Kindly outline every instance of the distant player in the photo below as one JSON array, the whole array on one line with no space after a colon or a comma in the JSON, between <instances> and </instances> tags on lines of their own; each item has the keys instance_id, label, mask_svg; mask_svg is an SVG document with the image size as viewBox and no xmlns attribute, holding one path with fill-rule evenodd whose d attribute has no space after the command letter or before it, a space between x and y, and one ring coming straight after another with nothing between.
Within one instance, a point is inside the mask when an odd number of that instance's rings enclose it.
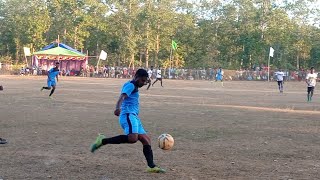
<instances>
[{"instance_id":1,"label":"distant player","mask_svg":"<svg viewBox=\"0 0 320 180\"><path fill-rule=\"evenodd\" d=\"M121 126L124 131L124 135L120 135L108 138L106 138L103 134L99 134L94 144L91 145L91 151L92 153L104 145L110 144L114 144L135 143L139 140L143 145L143 153L146 159L148 166L147 172L160 173L165 172L165 170L155 165L153 159L153 153L151 147L151 142L150 138L146 133L140 120L138 116L139 112L139 91L138 89L145 85L148 79L148 75L147 71L143 69L139 69L136 73L133 80L127 82L123 85L119 99L117 102L116 107L114 114L119 117L119 122ZM130 151L131 155L134 153Z\"/></svg>"},{"instance_id":2,"label":"distant player","mask_svg":"<svg viewBox=\"0 0 320 180\"><path fill-rule=\"evenodd\" d=\"M147 83L148 85L147 90L150 88L152 80L153 70L153 66L151 66L151 67L148 71L148 79Z\"/></svg>"},{"instance_id":3,"label":"distant player","mask_svg":"<svg viewBox=\"0 0 320 180\"><path fill-rule=\"evenodd\" d=\"M153 82L152 86L158 81L160 81L162 87L163 87L162 82L162 76L161 69L160 66L156 72L156 80Z\"/></svg>"},{"instance_id":4,"label":"distant player","mask_svg":"<svg viewBox=\"0 0 320 180\"><path fill-rule=\"evenodd\" d=\"M44 89L51 90L50 94L49 95L50 98L54 92L56 88L56 83L55 79L56 77L58 83L58 76L60 71L59 70L59 62L56 62L55 65L56 66L48 71L47 87L43 87L42 86L41 91ZM52 91L51 89L52 86Z\"/></svg>"},{"instance_id":5,"label":"distant player","mask_svg":"<svg viewBox=\"0 0 320 180\"><path fill-rule=\"evenodd\" d=\"M284 76L285 76L284 72L280 69L276 72L275 73L276 78L278 85L278 86L280 93L283 93Z\"/></svg>"},{"instance_id":6,"label":"distant player","mask_svg":"<svg viewBox=\"0 0 320 180\"><path fill-rule=\"evenodd\" d=\"M223 87L224 85L223 84L224 72L220 66L219 68L216 72L216 81L221 81Z\"/></svg>"},{"instance_id":7,"label":"distant player","mask_svg":"<svg viewBox=\"0 0 320 180\"><path fill-rule=\"evenodd\" d=\"M310 74L309 72L306 77L307 89L308 94L307 95L307 101L310 102L312 101L313 94L316 83L317 78L318 74L313 71L315 71L313 66L312 68L311 66L310 70Z\"/></svg>"}]
</instances>

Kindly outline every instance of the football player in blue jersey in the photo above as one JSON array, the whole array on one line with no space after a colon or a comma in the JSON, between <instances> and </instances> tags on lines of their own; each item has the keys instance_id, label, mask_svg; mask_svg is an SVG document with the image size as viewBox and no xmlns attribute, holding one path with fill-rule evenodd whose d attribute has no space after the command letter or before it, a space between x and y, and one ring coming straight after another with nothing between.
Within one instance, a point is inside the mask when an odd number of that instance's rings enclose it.
<instances>
[{"instance_id":1,"label":"football player in blue jersey","mask_svg":"<svg viewBox=\"0 0 320 180\"><path fill-rule=\"evenodd\" d=\"M119 123L123 130L124 134L108 138L103 135L104 134L99 134L95 142L91 146L91 151L92 153L104 145L110 144L114 144L135 143L140 140L143 146L143 153L146 159L148 166L147 171L155 173L164 173L165 170L155 165L153 158L153 154L151 146L151 142L150 138L147 134L140 120L139 116L139 90L137 90L147 84L148 79L148 75L147 71L143 69L139 69L136 73L133 80L127 82L123 85L120 96L117 102L116 107L114 114L119 117Z\"/></svg>"},{"instance_id":2,"label":"football player in blue jersey","mask_svg":"<svg viewBox=\"0 0 320 180\"><path fill-rule=\"evenodd\" d=\"M50 69L48 72L47 87L43 87L42 86L41 91L44 89L49 90L51 90L50 94L49 95L50 98L54 92L56 88L56 82L55 80L56 78L58 83L58 76L60 71L59 70L59 62L56 62L55 65L55 67ZM52 89L51 88L52 86Z\"/></svg>"}]
</instances>

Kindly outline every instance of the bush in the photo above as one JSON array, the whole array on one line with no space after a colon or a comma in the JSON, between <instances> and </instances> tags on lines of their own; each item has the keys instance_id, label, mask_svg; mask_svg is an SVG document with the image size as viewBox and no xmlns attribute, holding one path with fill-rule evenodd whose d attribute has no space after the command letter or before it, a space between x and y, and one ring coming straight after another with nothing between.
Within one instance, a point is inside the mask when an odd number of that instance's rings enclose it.
<instances>
[{"instance_id":1,"label":"bush","mask_svg":"<svg viewBox=\"0 0 320 180\"><path fill-rule=\"evenodd\" d=\"M0 62L3 64L12 64L13 61L11 57L9 56L0 56Z\"/></svg>"}]
</instances>

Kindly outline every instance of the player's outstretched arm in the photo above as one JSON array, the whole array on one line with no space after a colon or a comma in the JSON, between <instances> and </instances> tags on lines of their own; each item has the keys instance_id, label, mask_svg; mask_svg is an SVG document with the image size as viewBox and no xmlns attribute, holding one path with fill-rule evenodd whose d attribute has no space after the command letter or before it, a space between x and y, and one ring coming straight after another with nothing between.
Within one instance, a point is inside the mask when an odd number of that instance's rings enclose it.
<instances>
[{"instance_id":1,"label":"player's outstretched arm","mask_svg":"<svg viewBox=\"0 0 320 180\"><path fill-rule=\"evenodd\" d=\"M56 77L58 83L58 74Z\"/></svg>"},{"instance_id":2,"label":"player's outstretched arm","mask_svg":"<svg viewBox=\"0 0 320 180\"><path fill-rule=\"evenodd\" d=\"M116 105L116 110L114 111L114 115L119 116L121 111L121 109L120 108L122 103L124 99L128 97L127 94L123 93L122 93L119 98Z\"/></svg>"}]
</instances>

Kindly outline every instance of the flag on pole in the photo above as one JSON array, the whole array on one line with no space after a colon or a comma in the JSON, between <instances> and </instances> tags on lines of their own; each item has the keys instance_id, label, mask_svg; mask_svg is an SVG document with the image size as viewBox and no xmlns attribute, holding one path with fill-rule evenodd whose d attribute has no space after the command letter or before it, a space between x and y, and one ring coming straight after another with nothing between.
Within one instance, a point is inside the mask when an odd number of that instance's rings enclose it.
<instances>
[{"instance_id":1,"label":"flag on pole","mask_svg":"<svg viewBox=\"0 0 320 180\"><path fill-rule=\"evenodd\" d=\"M99 59L104 60L108 59L107 58L107 53L103 50L102 49L99 57Z\"/></svg>"},{"instance_id":2,"label":"flag on pole","mask_svg":"<svg viewBox=\"0 0 320 180\"><path fill-rule=\"evenodd\" d=\"M31 56L30 48L26 47L22 48L24 49L24 52L25 56Z\"/></svg>"},{"instance_id":3,"label":"flag on pole","mask_svg":"<svg viewBox=\"0 0 320 180\"><path fill-rule=\"evenodd\" d=\"M177 44L173 39L172 41L172 49L175 50L177 49Z\"/></svg>"},{"instance_id":4,"label":"flag on pole","mask_svg":"<svg viewBox=\"0 0 320 180\"><path fill-rule=\"evenodd\" d=\"M270 46L269 56L272 57L274 56L274 49L271 47Z\"/></svg>"}]
</instances>

